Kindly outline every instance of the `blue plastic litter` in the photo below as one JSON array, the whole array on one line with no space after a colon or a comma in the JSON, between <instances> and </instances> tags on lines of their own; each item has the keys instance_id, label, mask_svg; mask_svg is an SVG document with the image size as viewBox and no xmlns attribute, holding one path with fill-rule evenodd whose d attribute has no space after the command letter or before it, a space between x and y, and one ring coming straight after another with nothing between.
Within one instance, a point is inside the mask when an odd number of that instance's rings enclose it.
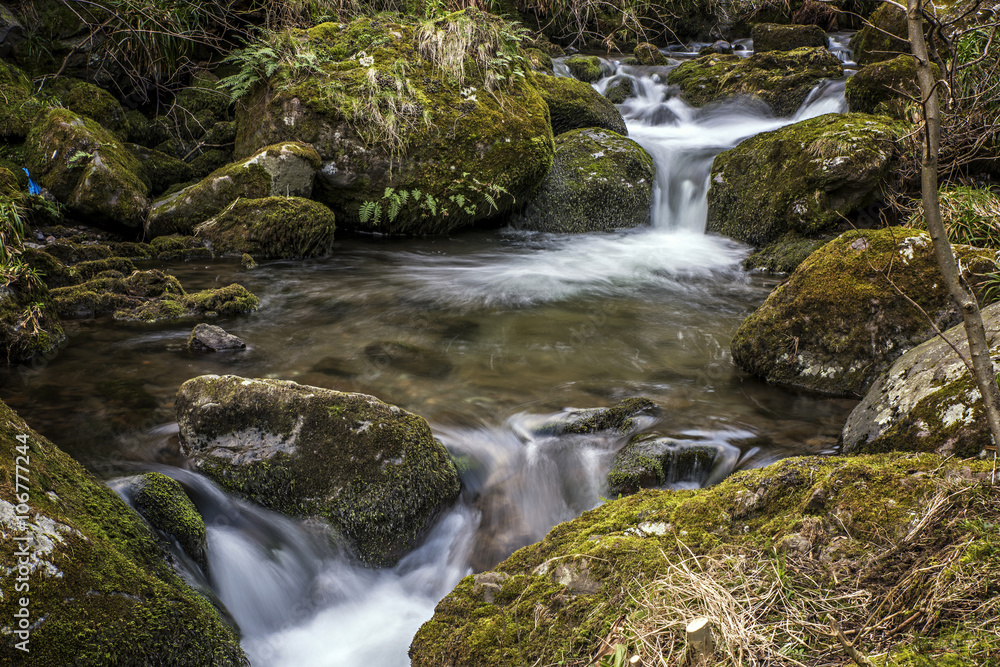
<instances>
[{"instance_id":1,"label":"blue plastic litter","mask_svg":"<svg viewBox=\"0 0 1000 667\"><path fill-rule=\"evenodd\" d=\"M34 195L40 194L41 190L37 183L31 178L30 173L27 168L21 168L29 178L28 184L28 188L29 194Z\"/></svg>"}]
</instances>

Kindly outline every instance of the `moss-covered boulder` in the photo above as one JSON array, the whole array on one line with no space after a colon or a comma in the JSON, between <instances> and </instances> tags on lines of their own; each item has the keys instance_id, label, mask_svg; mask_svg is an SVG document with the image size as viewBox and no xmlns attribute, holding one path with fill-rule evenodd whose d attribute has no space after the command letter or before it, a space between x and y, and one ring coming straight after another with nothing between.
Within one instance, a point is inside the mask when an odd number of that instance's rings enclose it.
<instances>
[{"instance_id":1,"label":"moss-covered boulder","mask_svg":"<svg viewBox=\"0 0 1000 667\"><path fill-rule=\"evenodd\" d=\"M753 246L764 246L791 232L806 235L814 235L842 223L845 216L882 198L882 191L896 155L896 129L884 118L858 114L828 114L755 136L718 155L713 163L708 200L707 229Z\"/></svg>"},{"instance_id":2,"label":"moss-covered boulder","mask_svg":"<svg viewBox=\"0 0 1000 667\"><path fill-rule=\"evenodd\" d=\"M592 83L604 76L604 70L602 62L600 58L596 56L577 55L565 58L563 62L566 66L573 77L583 82Z\"/></svg>"},{"instance_id":3,"label":"moss-covered boulder","mask_svg":"<svg viewBox=\"0 0 1000 667\"><path fill-rule=\"evenodd\" d=\"M91 83L79 79L59 78L47 85L44 91L53 96L65 107L77 114L92 119L120 139L128 139L128 125L125 111L117 99L107 91Z\"/></svg>"},{"instance_id":4,"label":"moss-covered boulder","mask_svg":"<svg viewBox=\"0 0 1000 667\"><path fill-rule=\"evenodd\" d=\"M855 60L859 65L866 65L896 58L897 56L910 53L908 37L908 30L905 12L898 7L891 4L883 4L868 18L868 25L863 26L851 39L850 44Z\"/></svg>"},{"instance_id":5,"label":"moss-covered boulder","mask_svg":"<svg viewBox=\"0 0 1000 667\"><path fill-rule=\"evenodd\" d=\"M850 111L855 112L884 115L899 119L906 119L906 105L919 97L914 60L911 55L901 55L893 59L883 61L865 66L846 81L845 94ZM939 77L940 71L937 65L932 64L934 71Z\"/></svg>"},{"instance_id":6,"label":"moss-covered boulder","mask_svg":"<svg viewBox=\"0 0 1000 667\"><path fill-rule=\"evenodd\" d=\"M734 55L706 55L684 63L670 72L667 78L668 83L679 86L685 99L693 106L698 107L737 96L748 96L764 101L778 117L792 116L802 105L815 85L824 79L843 76L843 67L838 58L824 48L800 48L789 52L775 51L754 54L747 58Z\"/></svg>"},{"instance_id":7,"label":"moss-covered boulder","mask_svg":"<svg viewBox=\"0 0 1000 667\"><path fill-rule=\"evenodd\" d=\"M992 647L991 612L998 593L990 584L1000 571L995 524L1000 518L1000 509L989 486L992 461L957 461L926 454L909 456L809 457L786 459L765 468L740 472L709 489L673 491L647 490L603 505L551 530L544 540L519 550L492 571L468 576L436 606L434 616L417 632L409 651L412 667L556 665L567 656L579 657L582 665L595 656L639 655L638 664L657 664L666 655L681 656L685 647L684 628L691 619L724 607L706 606L708 596L725 601L725 610L741 621L741 649L764 664L780 664L788 660L783 648L795 644L807 656L834 655L841 662L843 647L823 623L806 632L801 624L782 623L802 609L823 608L831 598L846 601L838 609L839 623L848 636L872 623L899 624L899 618L917 615L921 640L934 641L941 655L967 653L970 627L982 627L975 637ZM887 633L864 643L868 653L907 652L915 644L911 634ZM969 585L950 589L946 601L936 605L934 582L960 579ZM760 614L762 591L772 591L773 612ZM794 608L777 601L794 590ZM882 663L894 667L921 664L916 662ZM656 634L655 646L641 640Z\"/></svg>"},{"instance_id":8,"label":"moss-covered boulder","mask_svg":"<svg viewBox=\"0 0 1000 667\"><path fill-rule=\"evenodd\" d=\"M161 473L149 472L141 475L130 484L128 490L136 509L153 527L176 540L186 554L203 568L207 568L206 545L207 533L204 521L191 500L178 482Z\"/></svg>"},{"instance_id":9,"label":"moss-covered boulder","mask_svg":"<svg viewBox=\"0 0 1000 667\"><path fill-rule=\"evenodd\" d=\"M965 365L948 342L935 336L900 357L872 386L860 404L851 412L843 431L843 452L852 454L892 451L935 452L943 456L973 457L979 455L992 441L979 390ZM981 311L992 355L1000 355L1000 304L994 304ZM963 324L944 331L944 336L968 359L968 343Z\"/></svg>"},{"instance_id":10,"label":"moss-covered boulder","mask_svg":"<svg viewBox=\"0 0 1000 667\"><path fill-rule=\"evenodd\" d=\"M306 257L327 255L332 252L336 217L329 208L318 202L298 197L277 196L258 199L238 199L220 213L195 227L194 234L208 240L213 251L218 254L248 254L259 259Z\"/></svg>"},{"instance_id":11,"label":"moss-covered boulder","mask_svg":"<svg viewBox=\"0 0 1000 667\"><path fill-rule=\"evenodd\" d=\"M682 440L666 437L640 437L634 439L617 452L607 477L610 497L635 493L644 488L660 487L671 484L684 483L700 486L707 480L719 453L716 446L694 440Z\"/></svg>"},{"instance_id":12,"label":"moss-covered boulder","mask_svg":"<svg viewBox=\"0 0 1000 667\"><path fill-rule=\"evenodd\" d=\"M208 664L241 667L247 663L236 635L222 620L218 612L175 574L151 529L112 491L103 485L66 454L26 425L10 408L0 403L0 465L2 469L0 509L0 562L7 566L10 586L0 600L0 611L6 620L0 663L28 667L79 664L101 665ZM29 597L30 652L22 652L14 646L24 638L15 633L21 597ZM31 587L18 596L13 586L18 576ZM29 475L24 487L15 489L15 462L19 476Z\"/></svg>"},{"instance_id":13,"label":"moss-covered boulder","mask_svg":"<svg viewBox=\"0 0 1000 667\"><path fill-rule=\"evenodd\" d=\"M123 142L94 121L65 109L55 108L40 114L29 132L25 146L25 161L36 181L64 204L72 214L98 225L116 225L132 228L141 227L148 209L149 182L144 179L144 166L127 148Z\"/></svg>"},{"instance_id":14,"label":"moss-covered boulder","mask_svg":"<svg viewBox=\"0 0 1000 667\"><path fill-rule=\"evenodd\" d=\"M261 146L285 140L297 140L313 145L324 161L314 198L333 208L340 227L394 234L443 233L506 213L532 193L551 165L553 147L547 105L525 75L530 69L513 28L499 18L472 8L423 23L401 16L359 19L347 25L328 23L291 35L298 47L317 56L317 67L306 76L284 65L237 108L236 156L250 155Z\"/></svg>"},{"instance_id":15,"label":"moss-covered boulder","mask_svg":"<svg viewBox=\"0 0 1000 667\"><path fill-rule=\"evenodd\" d=\"M539 75L532 78L533 82L541 94L549 109L553 134L557 136L573 130L592 127L606 129L627 137L628 131L626 125L620 113L611 101L600 94L590 85L572 78Z\"/></svg>"},{"instance_id":16,"label":"moss-covered boulder","mask_svg":"<svg viewBox=\"0 0 1000 667\"><path fill-rule=\"evenodd\" d=\"M744 260L743 267L747 270L762 270L777 273L791 273L814 252L827 243L832 237L809 238L795 232L789 232L778 239L753 253Z\"/></svg>"},{"instance_id":17,"label":"moss-covered boulder","mask_svg":"<svg viewBox=\"0 0 1000 667\"><path fill-rule=\"evenodd\" d=\"M107 271L83 283L52 290L53 306L59 316L68 319L86 319L110 314L115 320L151 322L166 320L241 314L255 310L259 303L257 297L238 284L192 293L185 292L178 280L157 270L135 271L127 276L117 271Z\"/></svg>"},{"instance_id":18,"label":"moss-covered boulder","mask_svg":"<svg viewBox=\"0 0 1000 667\"><path fill-rule=\"evenodd\" d=\"M629 77L623 76L617 76L609 80L602 94L611 102L616 105L622 104L628 99L636 95L636 88L635 81Z\"/></svg>"},{"instance_id":19,"label":"moss-covered boulder","mask_svg":"<svg viewBox=\"0 0 1000 667\"><path fill-rule=\"evenodd\" d=\"M649 221L655 171L652 159L642 147L632 140L607 130L591 128L568 132L557 137L554 163L551 170L542 182L538 194L530 200L523 214L511 223L521 229L551 232L577 232L608 231L639 226Z\"/></svg>"},{"instance_id":20,"label":"moss-covered boulder","mask_svg":"<svg viewBox=\"0 0 1000 667\"><path fill-rule=\"evenodd\" d=\"M256 199L271 197L311 197L316 172L320 166L320 155L309 146L295 142L284 142L263 148L247 159L219 168L197 183L154 200L145 224L146 236L154 237L176 233L189 234L198 225L218 214L239 198Z\"/></svg>"},{"instance_id":21,"label":"moss-covered boulder","mask_svg":"<svg viewBox=\"0 0 1000 667\"><path fill-rule=\"evenodd\" d=\"M607 431L622 435L626 435L636 430L642 417L654 415L657 410L655 403L646 397L629 397L610 407L578 410L574 410L562 420L549 423L542 426L540 433L547 435L580 434L589 434Z\"/></svg>"},{"instance_id":22,"label":"moss-covered boulder","mask_svg":"<svg viewBox=\"0 0 1000 667\"><path fill-rule=\"evenodd\" d=\"M744 370L779 385L830 394L861 397L885 369L904 352L933 336L935 326L944 330L960 321L960 315L944 288L927 234L903 228L849 231L812 254L735 332L731 347L734 362ZM991 252L969 246L954 246L964 269L977 275L995 270ZM924 313L908 300L916 302Z\"/></svg>"},{"instance_id":23,"label":"moss-covered boulder","mask_svg":"<svg viewBox=\"0 0 1000 667\"><path fill-rule=\"evenodd\" d=\"M155 196L160 194L179 183L184 183L192 179L194 174L192 166L176 158L156 150L130 143L125 146L131 154L140 162L142 176L149 185L150 194Z\"/></svg>"},{"instance_id":24,"label":"moss-covered boulder","mask_svg":"<svg viewBox=\"0 0 1000 667\"><path fill-rule=\"evenodd\" d=\"M24 138L27 134L37 113L42 109L43 105L33 94L32 82L26 74L16 67L0 60L0 136L6 140L16 140Z\"/></svg>"},{"instance_id":25,"label":"moss-covered boulder","mask_svg":"<svg viewBox=\"0 0 1000 667\"><path fill-rule=\"evenodd\" d=\"M668 64L666 56L654 45L647 42L642 42L637 45L633 51L633 54L636 59L638 64L644 66L664 66Z\"/></svg>"},{"instance_id":26,"label":"moss-covered boulder","mask_svg":"<svg viewBox=\"0 0 1000 667\"><path fill-rule=\"evenodd\" d=\"M246 379L233 376L204 376L183 383L175 400L182 448L199 470L230 491L290 516L320 516L352 541L364 562L383 567L394 563L417 542L437 515L458 497L459 477L444 447L436 441L424 419L364 394L344 393L277 380Z\"/></svg>"},{"instance_id":27,"label":"moss-covered boulder","mask_svg":"<svg viewBox=\"0 0 1000 667\"><path fill-rule=\"evenodd\" d=\"M818 25L794 25L767 23L758 23L752 27L751 35L753 42L753 49L755 53L761 53L773 51L792 51L799 48L808 47L827 47L826 33Z\"/></svg>"}]
</instances>

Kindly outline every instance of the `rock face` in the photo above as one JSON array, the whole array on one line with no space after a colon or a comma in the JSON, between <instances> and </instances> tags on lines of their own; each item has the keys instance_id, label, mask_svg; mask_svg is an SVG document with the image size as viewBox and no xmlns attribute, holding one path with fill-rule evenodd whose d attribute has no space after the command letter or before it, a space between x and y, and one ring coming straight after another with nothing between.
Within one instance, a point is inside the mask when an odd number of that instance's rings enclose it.
<instances>
[{"instance_id":1,"label":"rock face","mask_svg":"<svg viewBox=\"0 0 1000 667\"><path fill-rule=\"evenodd\" d=\"M566 77L537 75L532 79L550 110L553 135L559 135L577 129L593 127L605 129L627 136L627 127L619 111L608 99L601 95L591 85Z\"/></svg>"},{"instance_id":2,"label":"rock face","mask_svg":"<svg viewBox=\"0 0 1000 667\"><path fill-rule=\"evenodd\" d=\"M649 490L606 503L552 529L541 542L520 549L490 572L467 576L436 606L434 616L419 629L408 652L413 667L468 666L507 667L556 664L565 656L592 656L609 645L602 639L643 626L659 609L683 609L656 619L679 618L683 623L704 609L697 591L710 584L735 597L786 584L797 563L821 565L834 573L821 588L824 596L831 590L857 594L857 580L884 582L886 591L929 566L944 569L904 549L894 550L927 512L929 499L960 484L971 487L969 495L979 499L989 494L988 482L992 461L943 461L941 457L926 454L913 456L817 457L789 458L762 469L738 472L712 488L669 492ZM969 541L990 553L996 530L988 526L943 537L932 528L919 534L928 542L941 538L960 552ZM996 597L985 585L973 585L961 602L944 604L959 617ZM857 610L862 621L886 599L876 616L882 620L907 607L875 594L868 605ZM662 638L674 644L641 654L639 664L654 664L669 650L675 656L683 651L683 638L664 632ZM940 525L962 520L974 505L961 494L957 506L945 502ZM962 561L973 581L984 581L996 560L971 557ZM969 639L954 635L950 620L940 623L941 641L960 653ZM766 636L759 645L781 646L787 638L771 634L772 626L756 625ZM783 575L772 574L776 548L791 566ZM982 521L994 523L1000 515L994 504L977 502L989 518ZM884 650L906 652L913 644L902 637ZM757 564L764 574L749 574L742 562ZM912 661L891 659L885 664L904 665ZM664 590L663 597L648 598L653 590ZM740 613L752 614L750 605L744 602ZM776 651L770 665L784 660ZM629 653L645 650L632 644ZM698 601L686 605L686 595ZM803 587L814 590L802 576Z\"/></svg>"},{"instance_id":3,"label":"rock face","mask_svg":"<svg viewBox=\"0 0 1000 667\"><path fill-rule=\"evenodd\" d=\"M896 6L884 3L869 18L869 25L865 25L851 38L850 45L856 61L860 66L893 59L900 55L909 54L908 30L905 12Z\"/></svg>"},{"instance_id":4,"label":"rock face","mask_svg":"<svg viewBox=\"0 0 1000 667\"><path fill-rule=\"evenodd\" d=\"M246 348L245 342L236 336L230 334L220 327L202 323L194 327L188 339L187 348L196 351L203 351L212 352L226 350L237 350Z\"/></svg>"},{"instance_id":5,"label":"rock face","mask_svg":"<svg viewBox=\"0 0 1000 667\"><path fill-rule=\"evenodd\" d=\"M684 63L670 72L666 81L680 87L685 98L692 106L699 107L736 96L749 96L764 101L778 117L792 116L801 106L815 85L823 79L843 76L843 67L838 58L824 48L801 48L788 52L774 51L754 54L746 59L735 55L707 55Z\"/></svg>"},{"instance_id":6,"label":"rock face","mask_svg":"<svg viewBox=\"0 0 1000 667\"><path fill-rule=\"evenodd\" d=\"M182 449L202 472L227 489L272 509L293 516L320 516L350 539L365 562L378 566L390 566L414 545L436 515L456 499L459 489L458 474L445 449L436 441L424 419L366 395L337 392L284 381L248 379L232 376L202 376L182 384L176 402Z\"/></svg>"},{"instance_id":7,"label":"rock face","mask_svg":"<svg viewBox=\"0 0 1000 667\"><path fill-rule=\"evenodd\" d=\"M505 213L532 193L551 165L553 148L547 106L527 78L514 74L530 68L519 46L509 41L500 46L509 65L471 64L484 53L493 54L497 48L488 36L506 30L501 19L472 8L443 17L432 24L422 24L403 18L361 18L347 25L325 23L293 36L317 54L318 66L305 77L284 66L264 85L255 90L237 110L236 156L252 155L260 146L293 139L313 145L323 160L314 198L333 208L340 226L393 234L443 233ZM447 55L457 49L467 64L460 73ZM454 34L472 34L468 49L462 52Z\"/></svg>"},{"instance_id":8,"label":"rock face","mask_svg":"<svg viewBox=\"0 0 1000 667\"><path fill-rule=\"evenodd\" d=\"M960 316L946 292L938 272L929 237L925 233L905 228L851 231L822 247L801 264L786 282L776 288L760 308L743 322L733 337L731 348L734 362L744 370L779 385L829 394L860 397L895 358L934 335L932 323L893 287L893 283L934 319L933 325L943 329L960 322ZM957 256L968 272L981 274L994 270L991 252L966 246L955 246Z\"/></svg>"},{"instance_id":9,"label":"rock face","mask_svg":"<svg viewBox=\"0 0 1000 667\"><path fill-rule=\"evenodd\" d=\"M76 215L99 224L111 223L132 228L142 227L149 205L150 182L146 180L143 165L127 150L124 143L94 121L64 109L50 109L39 116L29 133L25 146L25 160L32 174L40 185L47 189Z\"/></svg>"},{"instance_id":10,"label":"rock face","mask_svg":"<svg viewBox=\"0 0 1000 667\"><path fill-rule=\"evenodd\" d=\"M763 246L790 232L810 236L842 223L843 217L881 198L881 188L896 155L896 133L885 119L859 114L829 114L755 136L720 154L713 163L708 202L707 230L719 233L749 245Z\"/></svg>"},{"instance_id":11,"label":"rock face","mask_svg":"<svg viewBox=\"0 0 1000 667\"><path fill-rule=\"evenodd\" d=\"M137 511L155 528L177 540L184 552L203 568L207 568L206 549L206 528L203 519L178 482L161 473L149 472L141 475L132 483L130 491Z\"/></svg>"},{"instance_id":12,"label":"rock face","mask_svg":"<svg viewBox=\"0 0 1000 667\"><path fill-rule=\"evenodd\" d=\"M259 259L308 257L328 255L332 252L336 219L332 211L321 203L298 197L277 196L260 199L239 199L210 219L195 227L195 234L210 241L212 249L219 254L248 254Z\"/></svg>"},{"instance_id":13,"label":"rock face","mask_svg":"<svg viewBox=\"0 0 1000 667\"><path fill-rule=\"evenodd\" d=\"M217 215L239 198L256 199L271 197L311 197L315 175L321 163L318 152L308 146L293 142L286 142L265 147L249 158L218 169L198 183L154 201L145 225L147 235L152 237L176 233L190 234L195 226Z\"/></svg>"},{"instance_id":14,"label":"rock face","mask_svg":"<svg viewBox=\"0 0 1000 667\"><path fill-rule=\"evenodd\" d=\"M608 231L639 226L649 221L654 171L652 158L635 142L611 131L591 128L569 132L557 136L554 166L542 182L538 194L528 204L522 216L511 223L516 227L535 231L558 232L577 232Z\"/></svg>"},{"instance_id":15,"label":"rock face","mask_svg":"<svg viewBox=\"0 0 1000 667\"><path fill-rule=\"evenodd\" d=\"M954 455L963 458L977 456L992 440L977 385L952 348L937 335L900 357L877 381L849 417L843 431L843 451L850 454L890 451L932 451L944 456ZM994 358L1000 351L1000 304L993 304L982 311L990 347ZM964 326L960 324L943 333L968 359L968 344Z\"/></svg>"},{"instance_id":16,"label":"rock face","mask_svg":"<svg viewBox=\"0 0 1000 667\"><path fill-rule=\"evenodd\" d=\"M753 44L754 53L761 53L773 51L791 51L804 47L827 47L826 33L818 25L788 25L768 23L759 23L753 26L751 33Z\"/></svg>"},{"instance_id":17,"label":"rock face","mask_svg":"<svg viewBox=\"0 0 1000 667\"><path fill-rule=\"evenodd\" d=\"M109 656L122 665L172 664L177 665L211 664L240 667L247 661L235 633L225 624L218 613L175 574L151 529L110 489L96 480L70 457L27 426L11 409L0 403L0 465L10 490L0 502L0 563L7 567L5 578L12 586L0 600L0 611L5 619L15 619L20 596L13 593L14 578L24 574L29 584L30 653L15 650L16 635L7 634L0 650L0 663L30 667L78 664L108 664ZM12 498L16 464L31 469L26 512L7 501ZM27 544L27 565L19 569L17 549ZM29 537L28 543L14 540Z\"/></svg>"}]
</instances>

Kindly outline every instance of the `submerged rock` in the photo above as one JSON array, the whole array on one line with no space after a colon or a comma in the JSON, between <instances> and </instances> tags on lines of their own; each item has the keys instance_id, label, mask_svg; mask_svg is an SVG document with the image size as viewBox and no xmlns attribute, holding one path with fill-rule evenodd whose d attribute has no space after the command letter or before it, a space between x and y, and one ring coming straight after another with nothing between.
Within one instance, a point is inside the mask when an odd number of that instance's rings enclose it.
<instances>
[{"instance_id":1,"label":"submerged rock","mask_svg":"<svg viewBox=\"0 0 1000 667\"><path fill-rule=\"evenodd\" d=\"M560 135L573 130L592 127L606 129L627 137L628 131L620 112L615 107L611 100L598 93L592 86L572 78L539 75L532 78L533 82L541 94L549 109L553 134Z\"/></svg>"},{"instance_id":2,"label":"submerged rock","mask_svg":"<svg viewBox=\"0 0 1000 667\"><path fill-rule=\"evenodd\" d=\"M501 215L532 193L551 165L553 146L546 105L524 71L523 49L510 39L497 47L494 37L509 29L502 19L471 7L427 23L401 16L360 18L348 24L325 23L304 31L295 31L288 37L317 55L317 64L307 77L298 76L293 65L282 64L265 85L260 86L237 108L236 156L250 155L264 145L293 139L313 145L323 160L314 197L332 208L341 227L392 234L442 234ZM472 61L494 56L499 48L506 50L487 65L472 65ZM471 43L459 42L458 34L471 36ZM457 55L467 64L454 66Z\"/></svg>"},{"instance_id":3,"label":"submerged rock","mask_svg":"<svg viewBox=\"0 0 1000 667\"><path fill-rule=\"evenodd\" d=\"M303 198L278 196L259 199L238 199L217 215L195 227L195 234L209 241L213 250L219 254L246 254L263 259L294 258L329 255L333 249L335 218L333 212L323 204Z\"/></svg>"},{"instance_id":4,"label":"submerged rock","mask_svg":"<svg viewBox=\"0 0 1000 667\"><path fill-rule=\"evenodd\" d=\"M320 516L351 540L363 561L374 566L390 566L413 547L437 515L458 498L459 476L444 447L434 439L427 423L420 417L366 395L337 392L285 381L209 375L190 380L181 386L176 403L182 449L202 472L226 489L273 510L299 517Z\"/></svg>"},{"instance_id":5,"label":"submerged rock","mask_svg":"<svg viewBox=\"0 0 1000 667\"><path fill-rule=\"evenodd\" d=\"M907 350L932 337L935 325L942 330L959 322L961 317L948 295L939 274L929 237L925 233L905 228L849 231L815 252L744 321L733 336L731 347L734 362L742 369L778 385L836 395L860 397L887 367ZM974 274L995 271L991 252L967 246L955 246L956 254L967 271ZM933 322L898 292L897 288L921 306Z\"/></svg>"},{"instance_id":6,"label":"submerged rock","mask_svg":"<svg viewBox=\"0 0 1000 667\"><path fill-rule=\"evenodd\" d=\"M858 114L828 114L757 135L718 155L713 162L708 201L707 231L719 233L746 244L761 247L790 232L808 236L818 234L842 224L845 216L880 199L896 153L896 131L885 118Z\"/></svg>"},{"instance_id":7,"label":"submerged rock","mask_svg":"<svg viewBox=\"0 0 1000 667\"><path fill-rule=\"evenodd\" d=\"M837 78L843 76L843 67L838 58L824 48L801 48L788 52L774 51L754 54L747 58L734 55L708 55L683 63L667 75L668 83L679 86L685 98L692 106L699 107L736 96L749 96L764 101L778 117L791 117L802 105L815 85L824 79Z\"/></svg>"},{"instance_id":8,"label":"submerged rock","mask_svg":"<svg viewBox=\"0 0 1000 667\"><path fill-rule=\"evenodd\" d=\"M528 204L523 214L511 222L513 226L522 229L551 232L579 232L608 231L634 227L648 223L655 172L652 159L638 143L608 130L592 128L568 132L557 137L555 157L552 169L542 182L538 193Z\"/></svg>"},{"instance_id":9,"label":"submerged rock","mask_svg":"<svg viewBox=\"0 0 1000 667\"><path fill-rule=\"evenodd\" d=\"M754 53L762 53L772 51L791 51L804 47L827 47L827 37L823 29L816 25L791 25L768 23L759 23L754 25L751 31Z\"/></svg>"},{"instance_id":10,"label":"submerged rock","mask_svg":"<svg viewBox=\"0 0 1000 667\"><path fill-rule=\"evenodd\" d=\"M611 497L635 493L644 488L658 487L683 481L701 485L707 478L712 469L718 452L716 446L689 440L679 440L667 437L636 438L616 453L611 469L607 477Z\"/></svg>"},{"instance_id":11,"label":"submerged rock","mask_svg":"<svg viewBox=\"0 0 1000 667\"><path fill-rule=\"evenodd\" d=\"M175 233L190 234L195 227L223 211L239 199L258 199L270 197L311 197L315 174L320 165L319 155L311 147L295 142L284 142L263 148L247 159L217 169L198 183L154 200L145 227L147 235L153 237Z\"/></svg>"},{"instance_id":12,"label":"submerged rock","mask_svg":"<svg viewBox=\"0 0 1000 667\"><path fill-rule=\"evenodd\" d=\"M992 440L978 387L964 363L947 342L936 335L900 357L873 385L861 403L851 412L843 431L843 451L850 454L895 451L935 452L943 456L973 457L978 455ZM992 355L1000 354L1000 303L983 309L982 314ZM969 353L964 325L960 324L944 332L944 336L968 359Z\"/></svg>"},{"instance_id":13,"label":"submerged rock","mask_svg":"<svg viewBox=\"0 0 1000 667\"><path fill-rule=\"evenodd\" d=\"M176 664L181 665L207 664L240 667L247 663L236 633L224 623L218 612L175 574L152 531L133 510L71 458L25 424L10 408L0 403L0 466L6 479L15 480L15 456L20 467L29 466L30 478L26 511L21 512L5 498L0 501L0 529L6 537L0 544L0 562L12 569L7 574L12 584L17 573L26 576L30 586L30 653L14 649L18 639L8 631L0 651L0 663L30 667L78 664L109 664L109 656L122 665ZM0 611L5 619L15 619L21 595L5 594L0 600ZM27 563L18 572L19 545L27 545ZM27 536L28 542L14 541Z\"/></svg>"},{"instance_id":14,"label":"submerged rock","mask_svg":"<svg viewBox=\"0 0 1000 667\"><path fill-rule=\"evenodd\" d=\"M587 434L605 431L613 431L623 435L633 431L637 426L635 418L640 415L651 414L657 409L655 404L649 399L642 397L631 397L623 400L611 407L605 408L582 410L571 416L566 422L553 424L543 427L543 432L558 434Z\"/></svg>"},{"instance_id":15,"label":"submerged rock","mask_svg":"<svg viewBox=\"0 0 1000 667\"><path fill-rule=\"evenodd\" d=\"M206 543L207 532L203 519L178 482L161 473L149 472L141 475L131 484L130 492L137 511L154 527L176 540L186 554L203 568L207 568Z\"/></svg>"},{"instance_id":16,"label":"submerged rock","mask_svg":"<svg viewBox=\"0 0 1000 667\"><path fill-rule=\"evenodd\" d=\"M246 349L246 344L242 339L227 332L219 326L202 323L195 326L187 339L187 348L196 351L207 351L212 352L226 350Z\"/></svg>"},{"instance_id":17,"label":"submerged rock","mask_svg":"<svg viewBox=\"0 0 1000 667\"><path fill-rule=\"evenodd\" d=\"M396 341L382 341L367 345L364 349L364 354L367 360L379 370L390 368L397 371L419 376L435 378L443 378L452 372L453 365L444 354L431 350L424 349L410 344Z\"/></svg>"}]
</instances>

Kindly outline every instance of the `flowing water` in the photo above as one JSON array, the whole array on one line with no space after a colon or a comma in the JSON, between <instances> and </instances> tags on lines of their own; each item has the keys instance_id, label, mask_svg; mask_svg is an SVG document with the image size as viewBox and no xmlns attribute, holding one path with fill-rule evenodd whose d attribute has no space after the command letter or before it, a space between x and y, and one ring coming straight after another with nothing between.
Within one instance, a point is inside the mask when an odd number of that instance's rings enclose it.
<instances>
[{"instance_id":1,"label":"flowing water","mask_svg":"<svg viewBox=\"0 0 1000 667\"><path fill-rule=\"evenodd\" d=\"M772 118L763 108L733 104L696 111L663 82L668 68L629 68L606 60L605 72L633 80L637 96L620 107L632 136L656 160L657 178L651 226L613 234L557 235L507 231L469 233L447 239L339 242L334 256L320 260L266 263L249 273L230 261L169 267L189 290L239 281L263 299L258 314L218 322L248 342L247 351L198 356L184 350L190 324L137 327L103 321L79 323L70 330L71 344L49 363L6 373L0 395L38 429L106 478L139 469L158 469L181 481L208 524L208 579L177 550L181 569L192 584L218 598L244 633L244 644L255 665L406 665L408 641L464 574L490 568L514 549L542 538L550 527L601 503L612 458L626 440L606 434L556 437L538 435L538 425L576 409L608 405L626 396L647 395L663 409L640 424L644 434L710 445L719 453L711 470L676 470L670 486L689 487L716 482L734 469L759 466L791 454L831 452L851 402L784 393L745 376L735 370L728 352L730 335L776 283L776 278L741 271L748 248L704 232L708 178L714 156L745 138L807 117L844 110L843 82L821 83L793 119ZM470 462L461 501L436 524L424 543L392 569L372 571L330 547L320 530L233 499L185 467L172 422L172 398L181 381L208 373L291 379L306 384L369 393L425 416L450 452ZM405 358L390 358L384 351L400 341L417 350ZM119 480L112 485L128 499L128 484Z\"/></svg>"}]
</instances>

